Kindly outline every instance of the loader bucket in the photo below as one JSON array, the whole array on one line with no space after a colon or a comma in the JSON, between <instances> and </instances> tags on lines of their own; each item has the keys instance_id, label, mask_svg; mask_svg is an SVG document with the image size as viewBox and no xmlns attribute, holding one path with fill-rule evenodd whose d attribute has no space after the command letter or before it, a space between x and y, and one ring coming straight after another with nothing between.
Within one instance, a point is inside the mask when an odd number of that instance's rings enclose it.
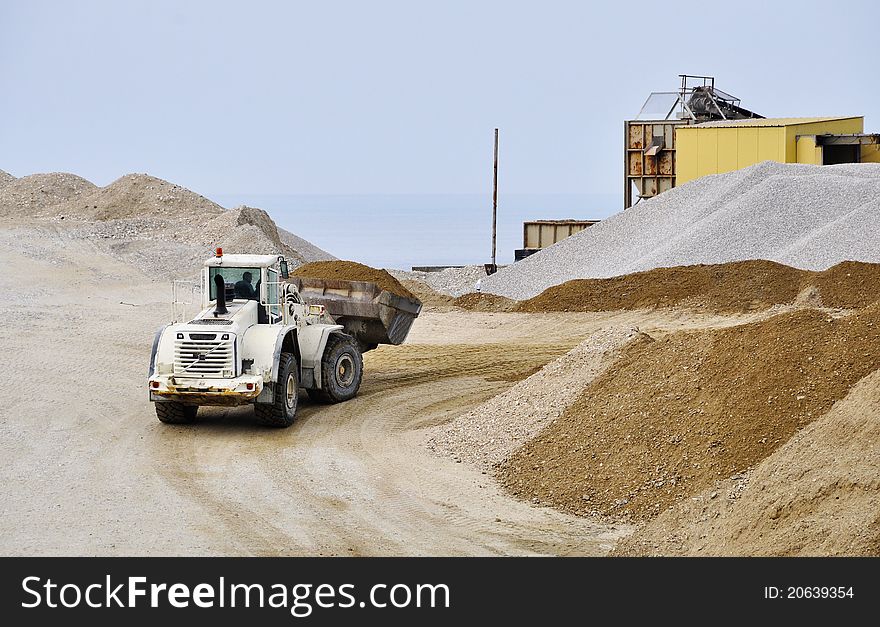
<instances>
[{"instance_id":1,"label":"loader bucket","mask_svg":"<svg viewBox=\"0 0 880 627\"><path fill-rule=\"evenodd\" d=\"M322 304L336 323L344 326L346 332L357 339L363 350L370 350L380 344L400 345L406 338L414 321L419 314L422 306L420 301L406 298L380 288L373 282L317 279L313 278L291 277L288 281L295 285L304 301L311 304Z\"/></svg>"}]
</instances>

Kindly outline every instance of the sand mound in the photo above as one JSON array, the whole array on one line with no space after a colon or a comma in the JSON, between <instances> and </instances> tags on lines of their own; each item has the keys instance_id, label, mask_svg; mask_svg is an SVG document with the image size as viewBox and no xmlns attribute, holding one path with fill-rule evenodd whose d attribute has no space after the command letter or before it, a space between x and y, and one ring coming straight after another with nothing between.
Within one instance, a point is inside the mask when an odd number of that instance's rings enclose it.
<instances>
[{"instance_id":1,"label":"sand mound","mask_svg":"<svg viewBox=\"0 0 880 627\"><path fill-rule=\"evenodd\" d=\"M395 278L384 270L375 268L351 261L335 260L337 261L321 261L306 264L296 269L292 274L299 277L308 278L331 279L354 281L369 281L377 284L380 288L409 299L418 300L415 295L410 292Z\"/></svg>"},{"instance_id":2,"label":"sand mound","mask_svg":"<svg viewBox=\"0 0 880 627\"><path fill-rule=\"evenodd\" d=\"M717 489L680 504L649 523L620 545L616 551L619 555L720 555L763 556L767 555L880 556L880 371L876 371L861 381L826 414L807 427L755 468L739 490Z\"/></svg>"},{"instance_id":3,"label":"sand mound","mask_svg":"<svg viewBox=\"0 0 880 627\"><path fill-rule=\"evenodd\" d=\"M776 304L792 302L801 290L805 272L778 263L758 260L715 265L701 265L658 269L607 279L579 279L549 288L537 296L523 302L517 307L517 311L530 312L565 311L603 311L680 306L696 309L704 309L723 313L766 309Z\"/></svg>"},{"instance_id":4,"label":"sand mound","mask_svg":"<svg viewBox=\"0 0 880 627\"><path fill-rule=\"evenodd\" d=\"M824 306L838 308L860 308L865 307L880 299L880 264L846 261L824 271L810 274L808 282L817 288Z\"/></svg>"},{"instance_id":5,"label":"sand mound","mask_svg":"<svg viewBox=\"0 0 880 627\"><path fill-rule=\"evenodd\" d=\"M765 310L773 306L795 302L806 290L810 290L815 299L814 305L836 308L862 308L880 299L880 265L860 262L844 262L822 272L805 271L765 260L752 260L723 264L662 268L606 279L578 279L549 288L537 296L519 304L515 311L528 312L573 311L588 312L670 307L684 307L689 309L719 313L735 313Z\"/></svg>"},{"instance_id":6,"label":"sand mound","mask_svg":"<svg viewBox=\"0 0 880 627\"><path fill-rule=\"evenodd\" d=\"M424 306L431 307L437 307L439 308L452 306L453 297L436 291L420 280L403 278L398 280L404 287L418 298Z\"/></svg>"},{"instance_id":7,"label":"sand mound","mask_svg":"<svg viewBox=\"0 0 880 627\"><path fill-rule=\"evenodd\" d=\"M183 187L146 174L128 174L87 196L56 207L57 212L83 219L110 220L142 217L146 216L159 218L197 220L202 224L225 210L219 205Z\"/></svg>"},{"instance_id":8,"label":"sand mound","mask_svg":"<svg viewBox=\"0 0 880 627\"><path fill-rule=\"evenodd\" d=\"M724 263L752 259L767 259L802 269L823 270L846 260L880 262L880 239L864 236L880 229L880 165L870 163L823 166L766 162L737 171L697 179L630 208L502 270L484 280L482 290L522 300L535 296L547 288L573 279L613 277L661 267Z\"/></svg>"},{"instance_id":9,"label":"sand mound","mask_svg":"<svg viewBox=\"0 0 880 627\"><path fill-rule=\"evenodd\" d=\"M639 336L638 330L624 327L611 327L597 332L564 355L546 365L508 390L449 423L431 429L427 445L433 451L486 468L499 463L551 421L557 418L577 397L584 388L618 356L622 347Z\"/></svg>"},{"instance_id":10,"label":"sand mound","mask_svg":"<svg viewBox=\"0 0 880 627\"><path fill-rule=\"evenodd\" d=\"M3 186L16 180L16 177L0 169L0 186Z\"/></svg>"},{"instance_id":11,"label":"sand mound","mask_svg":"<svg viewBox=\"0 0 880 627\"><path fill-rule=\"evenodd\" d=\"M19 218L27 218L59 213L56 208L69 201L78 202L98 189L94 184L78 176L67 173L32 174L31 175L9 181L0 188L0 216Z\"/></svg>"},{"instance_id":12,"label":"sand mound","mask_svg":"<svg viewBox=\"0 0 880 627\"><path fill-rule=\"evenodd\" d=\"M673 334L651 343L632 346L619 361L598 378L562 416L501 466L500 479L517 495L576 513L599 513L639 519L651 518L676 502L710 487L713 482L743 471L769 456L797 431L826 412L857 381L880 366L880 304L836 320L814 309L779 315L760 322L724 329Z\"/></svg>"},{"instance_id":13,"label":"sand mound","mask_svg":"<svg viewBox=\"0 0 880 627\"><path fill-rule=\"evenodd\" d=\"M492 294L480 293L473 292L455 298L452 302L453 305L470 311L489 312L504 312L511 311L517 306L517 302L510 299Z\"/></svg>"}]
</instances>

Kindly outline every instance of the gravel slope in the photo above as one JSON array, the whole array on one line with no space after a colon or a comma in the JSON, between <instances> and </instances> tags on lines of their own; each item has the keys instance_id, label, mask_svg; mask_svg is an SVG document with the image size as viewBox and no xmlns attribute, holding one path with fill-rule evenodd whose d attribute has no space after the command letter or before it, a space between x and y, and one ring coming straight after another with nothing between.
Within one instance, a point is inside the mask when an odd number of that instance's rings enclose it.
<instances>
[{"instance_id":1,"label":"gravel slope","mask_svg":"<svg viewBox=\"0 0 880 627\"><path fill-rule=\"evenodd\" d=\"M18 218L44 216L50 214L50 209L61 203L69 201L77 201L90 195L99 188L82 177L67 173L40 173L6 181L0 188L0 217Z\"/></svg>"},{"instance_id":2,"label":"gravel slope","mask_svg":"<svg viewBox=\"0 0 880 627\"><path fill-rule=\"evenodd\" d=\"M765 162L735 172L704 177L639 204L501 271L483 280L483 291L521 300L534 296L548 287L576 278L606 278L660 267L723 263L753 259L767 259L802 269L823 270L845 260L880 262L880 240L864 235L880 231L880 164L850 164L834 166L816 166Z\"/></svg>"},{"instance_id":3,"label":"gravel slope","mask_svg":"<svg viewBox=\"0 0 880 627\"><path fill-rule=\"evenodd\" d=\"M488 469L501 462L564 412L584 389L618 356L622 347L640 335L636 328L611 326L597 331L566 354L546 365L534 374L476 408L450 422L432 429L426 445L432 451Z\"/></svg>"},{"instance_id":4,"label":"gravel slope","mask_svg":"<svg viewBox=\"0 0 880 627\"><path fill-rule=\"evenodd\" d=\"M204 197L179 185L145 174L127 174L104 187L98 187L83 178L67 173L33 174L16 180L8 175L0 177L0 219L20 223L37 220L52 226L64 226L64 237L92 241L102 251L139 268L148 275L165 280L192 276L215 247L220 246L228 253L285 254L293 266L333 258L328 253L291 233L278 229L271 217L262 209L244 206L228 210Z\"/></svg>"},{"instance_id":5,"label":"gravel slope","mask_svg":"<svg viewBox=\"0 0 880 627\"><path fill-rule=\"evenodd\" d=\"M399 280L416 280L421 281L434 291L443 294L455 297L474 291L476 282L481 279L485 282L486 277L485 268L480 265L473 265L459 268L448 268L438 272L419 272L389 269L389 273Z\"/></svg>"}]
</instances>

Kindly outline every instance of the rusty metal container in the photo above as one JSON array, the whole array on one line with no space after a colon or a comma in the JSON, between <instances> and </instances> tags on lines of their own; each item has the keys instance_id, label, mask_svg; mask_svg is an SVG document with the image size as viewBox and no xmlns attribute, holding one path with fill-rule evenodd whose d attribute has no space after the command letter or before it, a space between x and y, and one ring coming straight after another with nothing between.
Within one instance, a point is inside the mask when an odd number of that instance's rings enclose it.
<instances>
[{"instance_id":1,"label":"rusty metal container","mask_svg":"<svg viewBox=\"0 0 880 627\"><path fill-rule=\"evenodd\" d=\"M541 249L552 245L597 223L599 220L567 220L546 220L528 221L523 223L523 249Z\"/></svg>"}]
</instances>

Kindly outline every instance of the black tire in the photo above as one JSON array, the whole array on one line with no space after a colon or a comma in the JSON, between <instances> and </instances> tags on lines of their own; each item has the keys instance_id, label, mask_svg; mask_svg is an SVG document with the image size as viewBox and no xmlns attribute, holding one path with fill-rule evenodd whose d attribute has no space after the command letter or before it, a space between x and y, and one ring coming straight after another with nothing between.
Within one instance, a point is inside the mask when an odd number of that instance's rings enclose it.
<instances>
[{"instance_id":1,"label":"black tire","mask_svg":"<svg viewBox=\"0 0 880 627\"><path fill-rule=\"evenodd\" d=\"M154 402L157 418L162 422L168 424L186 424L195 421L199 407L195 405L187 405L177 402L169 402Z\"/></svg>"},{"instance_id":2,"label":"black tire","mask_svg":"<svg viewBox=\"0 0 880 627\"><path fill-rule=\"evenodd\" d=\"M274 427L288 427L294 422L298 402L299 382L297 363L293 355L289 353L281 353L277 381L274 387L275 398L273 404L255 404L255 415L258 422L264 425Z\"/></svg>"},{"instance_id":3,"label":"black tire","mask_svg":"<svg viewBox=\"0 0 880 627\"><path fill-rule=\"evenodd\" d=\"M308 389L309 397L316 401L326 403L336 403L348 400L357 395L363 377L363 359L357 343L352 336L339 333L332 333L328 340L321 363L321 377L322 389Z\"/></svg>"}]
</instances>

